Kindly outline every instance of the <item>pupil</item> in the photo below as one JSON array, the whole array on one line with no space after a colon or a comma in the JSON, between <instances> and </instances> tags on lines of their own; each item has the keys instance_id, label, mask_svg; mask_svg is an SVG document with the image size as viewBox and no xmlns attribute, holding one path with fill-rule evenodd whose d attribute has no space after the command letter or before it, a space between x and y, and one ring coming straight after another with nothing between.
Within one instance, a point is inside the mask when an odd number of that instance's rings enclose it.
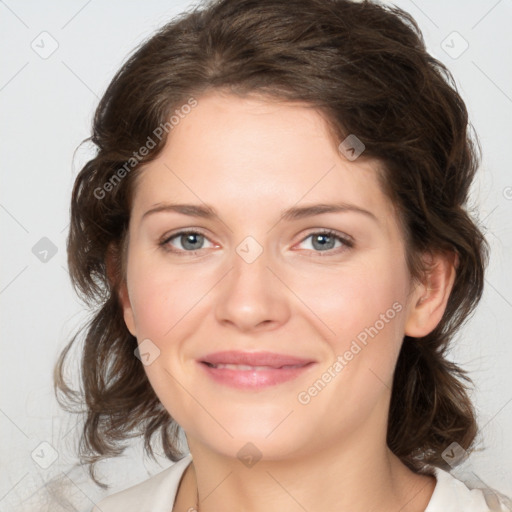
<instances>
[{"instance_id":1,"label":"pupil","mask_svg":"<svg viewBox=\"0 0 512 512\"><path fill-rule=\"evenodd\" d=\"M331 247L333 240L334 239L330 237L332 236L325 234L320 234L314 238L314 244L316 243L320 243L320 248L325 248L327 244L328 245L330 246L328 248L333 248ZM330 240L331 244L331 245L328 243L330 242L322 242L321 239L326 239Z\"/></svg>"},{"instance_id":2,"label":"pupil","mask_svg":"<svg viewBox=\"0 0 512 512\"><path fill-rule=\"evenodd\" d=\"M203 235L198 234L190 233L192 234L185 235L185 240L184 247L187 248L191 249L195 249L198 247L194 247L194 240L196 244L197 244L197 240L195 240L196 238L201 236Z\"/></svg>"}]
</instances>

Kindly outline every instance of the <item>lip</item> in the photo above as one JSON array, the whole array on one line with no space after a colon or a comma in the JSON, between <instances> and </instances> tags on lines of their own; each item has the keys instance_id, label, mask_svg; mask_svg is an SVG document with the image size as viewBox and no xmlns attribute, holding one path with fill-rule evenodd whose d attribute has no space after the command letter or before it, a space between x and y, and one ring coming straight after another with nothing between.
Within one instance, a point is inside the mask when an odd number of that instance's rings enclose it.
<instances>
[{"instance_id":1,"label":"lip","mask_svg":"<svg viewBox=\"0 0 512 512\"><path fill-rule=\"evenodd\" d=\"M298 377L317 362L313 360L288 355L270 352L223 351L210 354L197 360L200 366L210 378L219 383L228 386L243 389L259 389L280 384ZM243 368L224 367L225 365L239 365ZM255 367L253 369L247 367Z\"/></svg>"}]
</instances>

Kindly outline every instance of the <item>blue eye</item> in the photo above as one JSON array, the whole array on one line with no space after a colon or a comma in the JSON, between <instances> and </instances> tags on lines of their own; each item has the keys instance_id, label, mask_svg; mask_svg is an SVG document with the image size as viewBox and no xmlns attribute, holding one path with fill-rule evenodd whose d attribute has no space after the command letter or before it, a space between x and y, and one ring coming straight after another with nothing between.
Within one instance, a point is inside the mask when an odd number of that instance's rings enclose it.
<instances>
[{"instance_id":1,"label":"blue eye","mask_svg":"<svg viewBox=\"0 0 512 512\"><path fill-rule=\"evenodd\" d=\"M336 248L335 245L336 240L341 242L341 251L353 247L354 243L348 236L344 236L333 230L321 230L316 232L311 233L300 242L302 243L312 237L312 242L313 250L322 253L329 253ZM340 249L339 245L337 249ZM335 254L340 252L339 250Z\"/></svg>"},{"instance_id":2,"label":"blue eye","mask_svg":"<svg viewBox=\"0 0 512 512\"><path fill-rule=\"evenodd\" d=\"M198 246L202 245L200 241L208 240L203 234L197 231L180 231L165 239L158 245L162 246L166 250L180 254L188 253L189 254L195 254L197 250L204 248ZM177 249L171 248L170 243L173 239L178 239L184 249Z\"/></svg>"},{"instance_id":3,"label":"blue eye","mask_svg":"<svg viewBox=\"0 0 512 512\"><path fill-rule=\"evenodd\" d=\"M179 255L196 255L198 251L205 248L203 245L206 240L209 241L207 237L199 231L191 230L187 231L180 231L164 238L159 244L164 250ZM341 251L354 247L354 243L351 238L336 231L325 229L327 230L319 230L311 233L302 239L301 243L310 238L312 238L313 251L319 253L327 253L327 255L337 254ZM181 244L181 248L176 248L171 242L176 239ZM335 247L336 240L340 242L339 246Z\"/></svg>"}]
</instances>

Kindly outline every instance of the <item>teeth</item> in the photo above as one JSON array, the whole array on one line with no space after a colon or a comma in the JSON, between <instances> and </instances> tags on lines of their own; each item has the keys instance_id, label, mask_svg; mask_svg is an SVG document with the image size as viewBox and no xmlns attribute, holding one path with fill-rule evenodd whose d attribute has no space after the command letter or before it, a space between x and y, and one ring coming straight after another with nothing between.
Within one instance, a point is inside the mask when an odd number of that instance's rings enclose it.
<instances>
[{"instance_id":1,"label":"teeth","mask_svg":"<svg viewBox=\"0 0 512 512\"><path fill-rule=\"evenodd\" d=\"M280 368L277 368L269 366L252 366L248 365L228 364L211 364L212 367L222 369L224 368L229 369L247 371L271 370L282 369L296 368L302 365L285 365Z\"/></svg>"},{"instance_id":2,"label":"teeth","mask_svg":"<svg viewBox=\"0 0 512 512\"><path fill-rule=\"evenodd\" d=\"M269 366L252 366L248 365L228 364L217 364L219 365L214 365L214 367L222 369L223 368L236 370L249 371L267 370L272 369L276 369Z\"/></svg>"}]
</instances>

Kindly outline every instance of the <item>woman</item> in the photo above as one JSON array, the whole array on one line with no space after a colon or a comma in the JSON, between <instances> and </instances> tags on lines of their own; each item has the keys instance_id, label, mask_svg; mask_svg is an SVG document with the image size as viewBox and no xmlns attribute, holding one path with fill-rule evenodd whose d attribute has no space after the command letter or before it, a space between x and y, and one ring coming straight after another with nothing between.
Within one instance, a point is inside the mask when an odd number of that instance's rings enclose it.
<instances>
[{"instance_id":1,"label":"woman","mask_svg":"<svg viewBox=\"0 0 512 512\"><path fill-rule=\"evenodd\" d=\"M94 476L94 462L123 452L122 440L142 434L149 454L153 435L159 433L165 455L176 464L138 485L103 499L94 511L367 510L415 512L505 510L505 499L490 490L470 489L446 471L468 457L478 431L464 372L443 356L451 340L482 295L487 254L486 240L466 210L468 191L478 165L477 144L468 134L467 110L446 68L426 52L420 31L410 16L399 9L345 0L220 0L174 19L140 47L116 75L97 108L92 138L99 151L78 175L73 192L68 247L70 273L77 291L89 302L101 305L86 330L82 364L83 397L71 390L62 378L67 346L56 365L56 390L88 408L80 452ZM179 449L179 433L184 432L190 454Z\"/></svg>"}]
</instances>

